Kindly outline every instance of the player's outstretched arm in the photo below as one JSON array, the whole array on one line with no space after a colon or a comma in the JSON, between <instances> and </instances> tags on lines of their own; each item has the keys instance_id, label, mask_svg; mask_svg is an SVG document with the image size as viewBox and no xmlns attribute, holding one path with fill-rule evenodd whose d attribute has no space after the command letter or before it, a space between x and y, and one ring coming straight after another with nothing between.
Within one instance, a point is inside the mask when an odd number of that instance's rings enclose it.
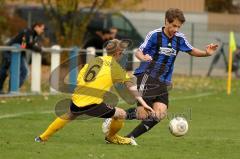
<instances>
[{"instance_id":1,"label":"player's outstretched arm","mask_svg":"<svg viewBox=\"0 0 240 159\"><path fill-rule=\"evenodd\" d=\"M139 49L135 54L136 57L141 61L152 61L152 57L148 54L143 55L145 54L141 51Z\"/></svg>"},{"instance_id":2,"label":"player's outstretched arm","mask_svg":"<svg viewBox=\"0 0 240 159\"><path fill-rule=\"evenodd\" d=\"M153 114L154 112L154 110L148 105L147 104L143 99L139 93L137 89L137 85L135 84L131 81L128 81L124 82L127 87L129 90L139 102L144 108L152 112Z\"/></svg>"},{"instance_id":3,"label":"player's outstretched arm","mask_svg":"<svg viewBox=\"0 0 240 159\"><path fill-rule=\"evenodd\" d=\"M193 48L191 52L190 51L190 55L197 57L205 57L213 55L216 51L218 47L218 45L216 44L210 43L212 44L207 45L205 50L201 50L197 48Z\"/></svg>"}]
</instances>

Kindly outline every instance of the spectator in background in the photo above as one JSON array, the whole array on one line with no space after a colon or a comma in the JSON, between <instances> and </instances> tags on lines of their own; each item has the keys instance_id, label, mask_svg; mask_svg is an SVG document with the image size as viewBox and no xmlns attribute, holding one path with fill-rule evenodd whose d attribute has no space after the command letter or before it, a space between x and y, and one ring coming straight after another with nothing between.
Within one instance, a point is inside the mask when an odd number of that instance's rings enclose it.
<instances>
[{"instance_id":1,"label":"spectator in background","mask_svg":"<svg viewBox=\"0 0 240 159\"><path fill-rule=\"evenodd\" d=\"M87 39L85 44L83 48L93 47L98 50L102 50L105 42L109 40L110 38L111 40L111 36L110 31L109 29L104 29L106 30L96 31L95 34ZM96 56L102 56L103 54L98 52L97 51Z\"/></svg>"},{"instance_id":2,"label":"spectator in background","mask_svg":"<svg viewBox=\"0 0 240 159\"><path fill-rule=\"evenodd\" d=\"M110 32L111 36L110 39L119 39L118 35L117 37L118 29L119 28L113 27L110 28Z\"/></svg>"},{"instance_id":3,"label":"spectator in background","mask_svg":"<svg viewBox=\"0 0 240 159\"><path fill-rule=\"evenodd\" d=\"M236 77L239 78L240 78L239 70L240 56L240 46L238 46L236 51L235 51L233 55L234 55L233 60L233 62L232 71L235 72Z\"/></svg>"},{"instance_id":4,"label":"spectator in background","mask_svg":"<svg viewBox=\"0 0 240 159\"><path fill-rule=\"evenodd\" d=\"M84 47L84 48L93 47L96 49L103 49L103 45L105 41L106 41L111 38L110 31L108 30L99 30L95 31L94 35L90 36L86 41Z\"/></svg>"},{"instance_id":5,"label":"spectator in background","mask_svg":"<svg viewBox=\"0 0 240 159\"><path fill-rule=\"evenodd\" d=\"M5 45L10 46L11 46L14 44L18 44L24 49L28 49L32 50L36 52L41 52L42 50L38 43L39 39L39 38L44 32L46 28L45 29L45 24L44 24L40 22L35 22L37 23L33 24L31 28L26 28L22 30L13 38ZM7 76L7 74L11 64L11 51L5 51L4 53L3 51L2 64L0 68L0 93L3 93L3 88L4 82ZM23 84L28 75L29 71L28 65L27 63L25 50L21 52L20 65L20 79L19 86L20 88ZM9 84L9 89L10 87L10 82Z\"/></svg>"}]
</instances>

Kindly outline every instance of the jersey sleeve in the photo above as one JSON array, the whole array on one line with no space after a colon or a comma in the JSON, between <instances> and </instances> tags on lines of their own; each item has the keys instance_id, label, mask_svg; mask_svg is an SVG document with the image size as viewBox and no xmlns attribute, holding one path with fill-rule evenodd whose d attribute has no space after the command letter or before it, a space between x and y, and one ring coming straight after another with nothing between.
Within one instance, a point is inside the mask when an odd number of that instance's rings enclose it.
<instances>
[{"instance_id":1,"label":"jersey sleeve","mask_svg":"<svg viewBox=\"0 0 240 159\"><path fill-rule=\"evenodd\" d=\"M113 83L122 83L127 81L131 81L131 79L129 75L127 73L118 63L114 62L115 63L112 68L112 77Z\"/></svg>"},{"instance_id":2,"label":"jersey sleeve","mask_svg":"<svg viewBox=\"0 0 240 159\"><path fill-rule=\"evenodd\" d=\"M42 49L39 43L39 36L34 37L32 32L33 31L27 30L26 34L27 40L27 49L30 49L36 52L42 52Z\"/></svg>"},{"instance_id":3,"label":"jersey sleeve","mask_svg":"<svg viewBox=\"0 0 240 159\"><path fill-rule=\"evenodd\" d=\"M21 45L22 43L23 36L25 36L25 33L24 32L26 31L22 30L17 34L17 35L8 42L7 41L7 45L11 45L16 44L16 43Z\"/></svg>"},{"instance_id":4,"label":"jersey sleeve","mask_svg":"<svg viewBox=\"0 0 240 159\"><path fill-rule=\"evenodd\" d=\"M156 47L156 35L158 34L151 32L149 32L146 37L144 41L140 46L139 49L141 51L145 54L149 54L151 49L153 48L151 47Z\"/></svg>"},{"instance_id":5,"label":"jersey sleeve","mask_svg":"<svg viewBox=\"0 0 240 159\"><path fill-rule=\"evenodd\" d=\"M189 43L184 34L181 33L180 36L180 45L179 50L183 52L191 52L193 48L193 46Z\"/></svg>"}]
</instances>

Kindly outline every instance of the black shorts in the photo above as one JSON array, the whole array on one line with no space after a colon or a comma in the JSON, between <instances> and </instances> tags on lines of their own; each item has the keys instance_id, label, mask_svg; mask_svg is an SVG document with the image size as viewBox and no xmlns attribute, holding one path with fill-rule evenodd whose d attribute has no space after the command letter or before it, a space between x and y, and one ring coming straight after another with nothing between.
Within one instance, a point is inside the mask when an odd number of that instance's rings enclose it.
<instances>
[{"instance_id":1,"label":"black shorts","mask_svg":"<svg viewBox=\"0 0 240 159\"><path fill-rule=\"evenodd\" d=\"M149 75L143 74L138 74L137 76L136 74L137 80L137 84L139 93L140 93L147 104L152 107L153 105L153 103L158 102L163 103L168 106L169 101L168 98L168 93L167 84L159 81L160 80L155 79ZM139 106L141 106L141 104L139 103L136 104Z\"/></svg>"},{"instance_id":2,"label":"black shorts","mask_svg":"<svg viewBox=\"0 0 240 159\"><path fill-rule=\"evenodd\" d=\"M94 117L105 118L110 118L114 116L116 109L113 107L104 103L88 105L83 107L79 107L77 106L72 102L71 101L70 108L71 113L78 115L86 115Z\"/></svg>"}]
</instances>

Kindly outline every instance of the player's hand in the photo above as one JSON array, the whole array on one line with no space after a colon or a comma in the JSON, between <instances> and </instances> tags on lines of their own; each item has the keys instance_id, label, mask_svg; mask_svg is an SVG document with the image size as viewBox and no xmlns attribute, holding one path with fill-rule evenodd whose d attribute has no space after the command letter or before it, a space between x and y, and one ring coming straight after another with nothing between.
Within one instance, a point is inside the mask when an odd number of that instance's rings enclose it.
<instances>
[{"instance_id":1,"label":"player's hand","mask_svg":"<svg viewBox=\"0 0 240 159\"><path fill-rule=\"evenodd\" d=\"M205 51L206 51L206 55L209 56L213 55L216 51L218 47L218 45L216 44L210 43L212 44L207 45Z\"/></svg>"},{"instance_id":2,"label":"player's hand","mask_svg":"<svg viewBox=\"0 0 240 159\"><path fill-rule=\"evenodd\" d=\"M155 112L151 107L147 105L143 105L143 106L146 110L150 111L151 114L155 114Z\"/></svg>"},{"instance_id":3,"label":"player's hand","mask_svg":"<svg viewBox=\"0 0 240 159\"><path fill-rule=\"evenodd\" d=\"M143 61L152 61L152 57L148 54L144 55Z\"/></svg>"}]
</instances>

